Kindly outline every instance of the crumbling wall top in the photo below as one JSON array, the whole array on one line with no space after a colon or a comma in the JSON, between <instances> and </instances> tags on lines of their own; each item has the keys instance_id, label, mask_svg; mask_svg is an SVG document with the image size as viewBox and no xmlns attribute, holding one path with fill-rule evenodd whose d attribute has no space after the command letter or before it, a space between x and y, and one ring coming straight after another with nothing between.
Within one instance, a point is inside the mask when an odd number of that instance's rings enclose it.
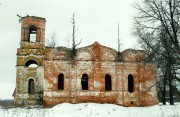
<instances>
[{"instance_id":1,"label":"crumbling wall top","mask_svg":"<svg viewBox=\"0 0 180 117\"><path fill-rule=\"evenodd\" d=\"M36 27L37 28L45 29L45 25L46 21L45 18L38 17L34 16L24 16L26 17L21 17L21 21L22 27L27 28L29 28L29 26L33 26L32 25Z\"/></svg>"},{"instance_id":2,"label":"crumbling wall top","mask_svg":"<svg viewBox=\"0 0 180 117\"><path fill-rule=\"evenodd\" d=\"M24 17L21 17L21 21L25 19L35 19L42 20L46 22L46 19L41 17L34 16L30 16L28 15Z\"/></svg>"},{"instance_id":3,"label":"crumbling wall top","mask_svg":"<svg viewBox=\"0 0 180 117\"><path fill-rule=\"evenodd\" d=\"M145 51L143 50L137 50L131 49L127 49L122 52L121 53L122 57L122 61L127 62L136 62L145 61Z\"/></svg>"}]
</instances>

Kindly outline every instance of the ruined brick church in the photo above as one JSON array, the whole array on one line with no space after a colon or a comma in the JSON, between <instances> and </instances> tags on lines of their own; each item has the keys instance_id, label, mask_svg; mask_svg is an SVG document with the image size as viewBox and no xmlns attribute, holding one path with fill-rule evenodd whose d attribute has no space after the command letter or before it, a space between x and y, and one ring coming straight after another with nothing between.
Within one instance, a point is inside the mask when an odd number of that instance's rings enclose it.
<instances>
[{"instance_id":1,"label":"ruined brick church","mask_svg":"<svg viewBox=\"0 0 180 117\"><path fill-rule=\"evenodd\" d=\"M88 102L101 103L110 103L125 106L147 106L154 105L158 103L157 95L156 82L156 66L152 64L145 62L145 52L142 50L138 50L128 49L121 52L121 59L118 61L117 56L118 52L111 48L102 45L97 42L95 42L91 45L84 47L78 48L76 51L76 55L74 59L70 59L71 49L64 47L51 48L45 46L45 25L46 21L44 18L32 16L21 17L21 35L20 48L17 49L17 55L16 88L14 97L16 106L30 105L34 105L39 104L45 107L50 107L58 104L67 102L70 103L84 103Z\"/></svg>"}]
</instances>

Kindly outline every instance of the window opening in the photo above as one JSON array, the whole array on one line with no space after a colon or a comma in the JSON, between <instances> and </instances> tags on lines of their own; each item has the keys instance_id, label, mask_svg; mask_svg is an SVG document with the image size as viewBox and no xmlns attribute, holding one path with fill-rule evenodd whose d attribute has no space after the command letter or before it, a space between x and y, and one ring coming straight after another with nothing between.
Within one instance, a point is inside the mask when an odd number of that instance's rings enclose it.
<instances>
[{"instance_id":1,"label":"window opening","mask_svg":"<svg viewBox=\"0 0 180 117\"><path fill-rule=\"evenodd\" d=\"M61 89L59 90L64 89L64 74L59 74L58 79L58 89Z\"/></svg>"},{"instance_id":2,"label":"window opening","mask_svg":"<svg viewBox=\"0 0 180 117\"><path fill-rule=\"evenodd\" d=\"M108 74L106 74L105 77L105 91L111 91L112 89L111 80L111 76Z\"/></svg>"},{"instance_id":3,"label":"window opening","mask_svg":"<svg viewBox=\"0 0 180 117\"><path fill-rule=\"evenodd\" d=\"M87 74L83 74L82 77L81 81L82 89L83 90L88 90L88 75Z\"/></svg>"},{"instance_id":4,"label":"window opening","mask_svg":"<svg viewBox=\"0 0 180 117\"><path fill-rule=\"evenodd\" d=\"M128 90L131 94L134 90L134 80L132 75L130 75L132 74L128 75Z\"/></svg>"},{"instance_id":5,"label":"window opening","mask_svg":"<svg viewBox=\"0 0 180 117\"><path fill-rule=\"evenodd\" d=\"M30 94L34 94L34 80L33 79L29 79L28 86L28 93Z\"/></svg>"},{"instance_id":6,"label":"window opening","mask_svg":"<svg viewBox=\"0 0 180 117\"><path fill-rule=\"evenodd\" d=\"M29 67L33 68L37 68L38 67L38 63L34 60L28 60L25 64L25 66L29 68Z\"/></svg>"},{"instance_id":7,"label":"window opening","mask_svg":"<svg viewBox=\"0 0 180 117\"><path fill-rule=\"evenodd\" d=\"M37 35L36 27L34 26L30 26L29 29L29 42L36 42L36 33Z\"/></svg>"}]
</instances>

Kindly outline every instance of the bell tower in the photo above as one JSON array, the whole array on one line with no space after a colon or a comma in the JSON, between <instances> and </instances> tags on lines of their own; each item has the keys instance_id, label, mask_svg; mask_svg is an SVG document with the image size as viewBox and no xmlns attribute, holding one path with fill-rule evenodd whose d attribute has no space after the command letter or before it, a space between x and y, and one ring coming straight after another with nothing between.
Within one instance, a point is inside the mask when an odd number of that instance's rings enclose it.
<instances>
[{"instance_id":1,"label":"bell tower","mask_svg":"<svg viewBox=\"0 0 180 117\"><path fill-rule=\"evenodd\" d=\"M20 48L17 49L17 54L16 75L16 87L15 104L16 106L31 105L42 104L42 100L44 81L44 64L45 44L45 25L46 21L44 18L32 16L21 17L21 35Z\"/></svg>"},{"instance_id":2,"label":"bell tower","mask_svg":"<svg viewBox=\"0 0 180 117\"><path fill-rule=\"evenodd\" d=\"M25 16L27 17L22 17L21 22L21 48L44 48L45 44L45 26L46 20L43 18L32 16Z\"/></svg>"}]
</instances>

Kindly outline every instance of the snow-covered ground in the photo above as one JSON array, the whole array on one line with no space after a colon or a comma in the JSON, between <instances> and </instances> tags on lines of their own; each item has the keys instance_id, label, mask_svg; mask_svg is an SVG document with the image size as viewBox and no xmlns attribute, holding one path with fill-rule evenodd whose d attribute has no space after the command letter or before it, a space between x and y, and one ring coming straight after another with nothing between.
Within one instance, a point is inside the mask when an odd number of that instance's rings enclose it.
<instances>
[{"instance_id":1,"label":"snow-covered ground","mask_svg":"<svg viewBox=\"0 0 180 117\"><path fill-rule=\"evenodd\" d=\"M176 103L176 104L172 106L170 105L158 105L147 107L124 107L116 105L110 104L104 104L86 103L76 104L62 103L64 104L60 104L52 108L10 108L8 109L0 108L0 117L180 117L180 103Z\"/></svg>"}]
</instances>

